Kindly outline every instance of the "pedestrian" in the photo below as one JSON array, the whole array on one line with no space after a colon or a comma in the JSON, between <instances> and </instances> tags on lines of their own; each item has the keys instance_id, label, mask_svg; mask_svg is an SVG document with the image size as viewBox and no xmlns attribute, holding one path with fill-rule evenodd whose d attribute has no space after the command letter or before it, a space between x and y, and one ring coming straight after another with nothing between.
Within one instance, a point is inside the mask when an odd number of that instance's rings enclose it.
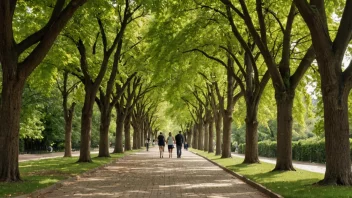
<instances>
[{"instance_id":1,"label":"pedestrian","mask_svg":"<svg viewBox=\"0 0 352 198\"><path fill-rule=\"evenodd\" d=\"M176 141L177 153L177 158L181 158L181 154L182 144L184 143L184 139L182 133L181 135L181 131L178 132L180 133L175 136Z\"/></svg>"},{"instance_id":2,"label":"pedestrian","mask_svg":"<svg viewBox=\"0 0 352 198\"><path fill-rule=\"evenodd\" d=\"M184 149L187 150L188 150L188 144L186 140L184 144Z\"/></svg>"},{"instance_id":3,"label":"pedestrian","mask_svg":"<svg viewBox=\"0 0 352 198\"><path fill-rule=\"evenodd\" d=\"M147 138L145 141L145 145L148 152L149 149L149 140L151 139Z\"/></svg>"},{"instance_id":4,"label":"pedestrian","mask_svg":"<svg viewBox=\"0 0 352 198\"><path fill-rule=\"evenodd\" d=\"M170 131L169 133L169 137L167 138L168 148L169 154L169 158L172 158L172 151L174 147L174 142L175 140Z\"/></svg>"},{"instance_id":5,"label":"pedestrian","mask_svg":"<svg viewBox=\"0 0 352 198\"><path fill-rule=\"evenodd\" d=\"M163 158L164 147L165 145L165 138L162 133L161 131L160 134L157 138L158 139L158 143L160 154L160 158Z\"/></svg>"}]
</instances>

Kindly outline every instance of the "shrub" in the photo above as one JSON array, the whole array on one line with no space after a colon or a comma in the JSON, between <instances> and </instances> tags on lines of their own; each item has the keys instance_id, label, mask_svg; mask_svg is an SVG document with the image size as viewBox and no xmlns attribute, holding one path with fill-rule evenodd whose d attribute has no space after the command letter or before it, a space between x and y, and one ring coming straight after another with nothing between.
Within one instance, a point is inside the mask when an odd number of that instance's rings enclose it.
<instances>
[{"instance_id":1,"label":"shrub","mask_svg":"<svg viewBox=\"0 0 352 198\"><path fill-rule=\"evenodd\" d=\"M295 141L292 142L292 159L294 160L301 161L305 161L321 163L325 163L326 159L325 150L325 140L323 139L311 138L310 139ZM277 145L276 141L273 141L268 140L264 141L258 142L258 150L259 156L266 157L276 157L276 151ZM239 147L239 153L244 153L245 151L245 144L240 144ZM352 157L352 148L350 145L351 152L351 159ZM351 146L352 144L352 139L350 139L350 144Z\"/></svg>"}]
</instances>

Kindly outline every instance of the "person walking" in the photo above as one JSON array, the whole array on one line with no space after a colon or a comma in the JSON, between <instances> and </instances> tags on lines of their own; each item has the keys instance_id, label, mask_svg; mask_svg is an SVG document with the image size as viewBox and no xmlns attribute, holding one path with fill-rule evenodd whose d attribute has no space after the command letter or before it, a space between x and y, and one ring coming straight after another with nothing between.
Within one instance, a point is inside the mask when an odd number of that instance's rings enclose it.
<instances>
[{"instance_id":1,"label":"person walking","mask_svg":"<svg viewBox=\"0 0 352 198\"><path fill-rule=\"evenodd\" d=\"M184 144L184 149L187 150L188 150L188 144L186 140Z\"/></svg>"},{"instance_id":2,"label":"person walking","mask_svg":"<svg viewBox=\"0 0 352 198\"><path fill-rule=\"evenodd\" d=\"M176 141L177 153L177 158L181 158L181 153L182 155L181 151L183 142L184 144L184 139L182 133L181 135L181 131L178 132L180 133L175 136Z\"/></svg>"},{"instance_id":3,"label":"person walking","mask_svg":"<svg viewBox=\"0 0 352 198\"><path fill-rule=\"evenodd\" d=\"M151 139L147 138L145 141L146 150L148 151L149 149L149 140Z\"/></svg>"},{"instance_id":4,"label":"person walking","mask_svg":"<svg viewBox=\"0 0 352 198\"><path fill-rule=\"evenodd\" d=\"M167 138L168 148L169 154L169 158L172 158L172 151L174 147L174 144L175 140L170 131L169 133L169 137Z\"/></svg>"},{"instance_id":5,"label":"person walking","mask_svg":"<svg viewBox=\"0 0 352 198\"><path fill-rule=\"evenodd\" d=\"M158 139L158 143L160 154L160 158L163 158L164 147L165 145L165 138L162 133L161 131L160 134L157 138Z\"/></svg>"}]
</instances>

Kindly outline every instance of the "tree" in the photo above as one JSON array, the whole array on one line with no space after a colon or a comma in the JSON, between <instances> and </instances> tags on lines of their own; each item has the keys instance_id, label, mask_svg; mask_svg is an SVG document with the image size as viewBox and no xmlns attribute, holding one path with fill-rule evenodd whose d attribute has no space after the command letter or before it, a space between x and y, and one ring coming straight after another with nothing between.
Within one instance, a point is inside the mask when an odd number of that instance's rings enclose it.
<instances>
[{"instance_id":1,"label":"tree","mask_svg":"<svg viewBox=\"0 0 352 198\"><path fill-rule=\"evenodd\" d=\"M109 157L109 141L108 137L111 118L111 113L113 108L118 101L122 95L124 90L130 82L135 74L131 75L123 84L122 86L118 86L117 91L113 97L113 89L116 84L116 77L119 72L119 65L123 55L122 51L123 43L126 43L123 38L127 27L131 22L140 17L144 15L143 14L134 18L133 19L133 14L142 6L137 4L135 5L129 1L125 1L123 14L121 13L122 5L118 5L118 10L120 18L119 25L119 30L117 33L119 39L116 51L113 58L113 63L109 79L106 85L105 91L102 87L99 90L99 96L97 100L98 105L101 112L100 139L99 148L99 157ZM121 127L122 131L123 122L124 118L121 123L116 127ZM140 41L139 41L131 47L132 48L136 46ZM117 119L121 119L119 115Z\"/></svg>"},{"instance_id":2,"label":"tree","mask_svg":"<svg viewBox=\"0 0 352 198\"><path fill-rule=\"evenodd\" d=\"M138 99L137 100L136 93L137 89L140 84L141 78L139 77L135 77L133 81L133 83L127 83L127 89L120 99L115 103L116 115L117 115L116 122L116 131L115 146L114 153L122 153L124 152L123 147L123 131L125 120L127 117L131 112L132 111L134 106ZM128 129L125 135L125 148L128 143L129 151L130 149L130 140L129 136L130 136L129 130ZM118 92L122 89L120 85L116 85L117 92Z\"/></svg>"},{"instance_id":3,"label":"tree","mask_svg":"<svg viewBox=\"0 0 352 198\"><path fill-rule=\"evenodd\" d=\"M277 109L278 131L277 142L278 146L277 153L277 161L274 170L294 170L292 163L292 148L291 144L292 136L292 116L293 100L295 95L295 91L298 84L315 57L315 54L312 46L308 47L304 56L299 63L295 72L291 76L291 68L290 59L293 54L291 48L292 44L291 40L294 20L296 15L296 10L295 5L291 3L289 11L285 18L286 22L286 28L283 24L275 12L271 11L270 4L268 5L264 4L262 0L257 0L251 4L247 3L243 0L238 0L242 11L241 11L233 4L228 0L221 0L225 6L226 4L228 16L232 15L231 10L235 12L244 22L260 51L270 74L274 86ZM269 24L266 20L271 14L273 18L277 22L280 28L282 36L276 36L276 38L272 40L268 39L268 30L272 38L272 34L268 28ZM239 41L246 52L246 53L251 54L250 49L246 47L236 26L231 20L231 16L229 20L234 34ZM276 64L276 57L281 50L281 60ZM281 39L282 47L281 49L281 45L276 46L276 39ZM252 8L257 17L253 17L250 13ZM297 39L296 44L299 44L301 39ZM248 6L250 5L255 5L255 8ZM253 162L252 160L248 159L247 162Z\"/></svg>"},{"instance_id":4,"label":"tree","mask_svg":"<svg viewBox=\"0 0 352 198\"><path fill-rule=\"evenodd\" d=\"M102 23L99 18L97 19L100 31L97 35L94 43L92 47L93 55L94 56L96 51L97 43L101 32L102 43L103 45L103 59L101 60L100 67L98 74L94 80L92 76L89 72L89 65L93 65L95 64L88 60L90 56L87 53L86 46L81 38L77 40L69 35L66 36L73 41L77 48L79 52L80 56L80 70L77 71L82 71L83 77L76 74L80 79L84 85L85 92L84 105L82 109L81 128L81 138L80 153L79 162L90 162L92 161L90 156L91 134L93 108L98 90L102 82L108 67L110 57L118 44L122 38L122 34L116 34L112 44L109 48L106 33Z\"/></svg>"},{"instance_id":5,"label":"tree","mask_svg":"<svg viewBox=\"0 0 352 198\"><path fill-rule=\"evenodd\" d=\"M0 176L0 181L21 181L18 165L18 142L21 105L23 88L26 80L37 66L41 63L53 44L56 38L78 8L86 2L86 0L71 0L67 5L65 0L57 0L47 23L37 31L27 36L20 42L16 42L14 36L14 31L13 27L14 17L19 17L15 11L16 6L21 2L4 0L0 2L0 61L3 73L2 84L0 115ZM31 8L27 7L26 11Z\"/></svg>"},{"instance_id":6,"label":"tree","mask_svg":"<svg viewBox=\"0 0 352 198\"><path fill-rule=\"evenodd\" d=\"M234 92L239 85L238 81L235 80L234 73L235 72L233 56L231 58L232 48L230 44L228 44L227 61L227 63L216 57L212 56L201 50L197 49L193 49L192 51L198 51L202 53L203 55L212 60L217 62L226 68L227 83L226 96L227 100L226 101L226 107L222 107L221 111L223 120L223 129L222 154L221 158L226 158L231 157L231 124L233 119L232 116L236 102L242 97L244 93L243 94L242 90L235 94Z\"/></svg>"},{"instance_id":7,"label":"tree","mask_svg":"<svg viewBox=\"0 0 352 198\"><path fill-rule=\"evenodd\" d=\"M59 89L62 95L63 101L62 105L63 107L64 116L65 124L65 148L64 157L72 157L72 151L71 153L72 147L71 137L72 135L72 123L74 114L74 110L76 103L74 102L73 101L68 109L68 97L71 92L75 89L78 83L73 84L72 86L68 88L68 77L69 73L68 71L64 71L63 76L63 85L62 87L60 86L58 81L57 80L58 85L58 89Z\"/></svg>"},{"instance_id":8,"label":"tree","mask_svg":"<svg viewBox=\"0 0 352 198\"><path fill-rule=\"evenodd\" d=\"M221 132L222 120L222 116L221 109L225 108L224 107L224 98L220 92L218 82L216 81L214 82L212 82L211 91L211 104L215 122L216 134L216 146L215 155L220 155L221 153ZM216 99L217 97L217 101Z\"/></svg>"},{"instance_id":9,"label":"tree","mask_svg":"<svg viewBox=\"0 0 352 198\"><path fill-rule=\"evenodd\" d=\"M316 0L309 3L305 0L293 0L297 7L310 31L314 49L315 51L321 78L321 86L324 109L325 151L326 149L326 170L324 178L319 184L326 185L352 185L352 178L350 156L349 131L348 112L348 96L352 86L352 61L347 67L343 72L342 65L343 59L351 39L352 33L352 25L351 21L352 15L352 0L347 0L344 6L344 10L342 16L335 38L333 39L329 31L327 9L325 0Z\"/></svg>"}]
</instances>

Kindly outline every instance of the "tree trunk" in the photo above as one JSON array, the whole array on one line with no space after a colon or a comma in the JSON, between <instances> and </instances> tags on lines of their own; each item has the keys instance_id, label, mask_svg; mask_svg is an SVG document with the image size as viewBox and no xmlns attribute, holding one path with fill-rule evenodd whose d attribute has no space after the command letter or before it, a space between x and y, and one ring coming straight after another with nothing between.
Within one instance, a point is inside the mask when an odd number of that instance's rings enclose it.
<instances>
[{"instance_id":1,"label":"tree trunk","mask_svg":"<svg viewBox=\"0 0 352 198\"><path fill-rule=\"evenodd\" d=\"M231 156L231 130L232 116L232 112L233 111L229 112L226 110L225 110L223 118L223 141L222 150L222 154L221 158L230 158Z\"/></svg>"},{"instance_id":2,"label":"tree trunk","mask_svg":"<svg viewBox=\"0 0 352 198\"><path fill-rule=\"evenodd\" d=\"M72 119L70 120L66 120L65 123L65 144L64 157L72 157L72 139L71 141L72 133Z\"/></svg>"},{"instance_id":3,"label":"tree trunk","mask_svg":"<svg viewBox=\"0 0 352 198\"><path fill-rule=\"evenodd\" d=\"M208 152L210 153L214 153L214 144L213 146L214 136L213 138L214 134L214 119L210 119L209 126L209 136L208 141L209 139L208 146L209 144L208 148Z\"/></svg>"},{"instance_id":4,"label":"tree trunk","mask_svg":"<svg viewBox=\"0 0 352 198\"><path fill-rule=\"evenodd\" d=\"M189 147L192 147L192 141L193 131L193 127L190 127L187 131L187 142Z\"/></svg>"},{"instance_id":5,"label":"tree trunk","mask_svg":"<svg viewBox=\"0 0 352 198\"><path fill-rule=\"evenodd\" d=\"M222 117L220 113L218 113L218 119L215 120L216 136L216 150L215 155L220 155L221 153L221 129Z\"/></svg>"},{"instance_id":6,"label":"tree trunk","mask_svg":"<svg viewBox=\"0 0 352 198\"><path fill-rule=\"evenodd\" d=\"M122 153L124 152L123 145L123 130L124 120L124 116L120 115L117 114L116 125L116 131L115 142L115 146L114 153Z\"/></svg>"},{"instance_id":7,"label":"tree trunk","mask_svg":"<svg viewBox=\"0 0 352 198\"><path fill-rule=\"evenodd\" d=\"M130 129L131 125L131 116L132 115L128 114L125 119L124 123L125 139L125 151L127 151L132 150L131 145Z\"/></svg>"},{"instance_id":8,"label":"tree trunk","mask_svg":"<svg viewBox=\"0 0 352 198\"><path fill-rule=\"evenodd\" d=\"M80 156L78 162L92 162L90 154L91 138L92 117L93 113L93 109L95 94L92 97L93 93L92 95L88 90L91 88L87 85L86 84L85 91L86 89L86 94L83 109L82 107L81 127L81 133L80 152Z\"/></svg>"},{"instance_id":9,"label":"tree trunk","mask_svg":"<svg viewBox=\"0 0 352 198\"><path fill-rule=\"evenodd\" d=\"M256 118L250 117L251 116L250 114L246 120L246 141L245 154L245 158L243 163L258 163L260 162L258 156L258 131L257 133L258 126L258 122Z\"/></svg>"},{"instance_id":10,"label":"tree trunk","mask_svg":"<svg viewBox=\"0 0 352 198\"><path fill-rule=\"evenodd\" d=\"M209 123L207 122L205 122L204 127L204 136L203 143L204 141L204 146L203 150L206 151L210 150L209 149Z\"/></svg>"},{"instance_id":11,"label":"tree trunk","mask_svg":"<svg viewBox=\"0 0 352 198\"><path fill-rule=\"evenodd\" d=\"M65 148L64 157L72 157L72 126L73 118L75 103L72 103L70 110L68 111L68 115L69 116L65 117Z\"/></svg>"},{"instance_id":12,"label":"tree trunk","mask_svg":"<svg viewBox=\"0 0 352 198\"><path fill-rule=\"evenodd\" d=\"M326 160L326 170L324 178L319 184L326 185L352 185L351 163L350 152L349 133L348 110L348 99L349 89L341 85L344 81L333 77L327 73L321 71L322 75L321 81L322 89L322 95L324 106L324 120L325 138ZM330 68L337 68L336 66ZM324 66L326 69L328 66Z\"/></svg>"},{"instance_id":13,"label":"tree trunk","mask_svg":"<svg viewBox=\"0 0 352 198\"><path fill-rule=\"evenodd\" d=\"M227 108L222 111L223 115L223 137L222 154L221 158L227 158L231 157L231 132L232 116L234 105L234 92L233 94L234 88L234 79L231 73L230 69L227 69ZM228 57L228 66L233 68L233 63L230 57Z\"/></svg>"},{"instance_id":14,"label":"tree trunk","mask_svg":"<svg viewBox=\"0 0 352 198\"><path fill-rule=\"evenodd\" d=\"M98 157L110 157L109 150L109 132L111 117L111 112L108 108L107 106L102 106L101 109L101 114L100 133L99 150L99 154ZM105 105L107 104L103 104Z\"/></svg>"},{"instance_id":15,"label":"tree trunk","mask_svg":"<svg viewBox=\"0 0 352 198\"><path fill-rule=\"evenodd\" d=\"M132 125L134 130L133 133L133 149L137 149L137 137L138 129L136 125L137 124L134 124Z\"/></svg>"},{"instance_id":16,"label":"tree trunk","mask_svg":"<svg viewBox=\"0 0 352 198\"><path fill-rule=\"evenodd\" d=\"M14 80L10 80L4 77L3 81L1 98L0 125L0 181L12 182L21 180L20 176L18 163L19 147L19 137L20 121L20 117L22 98L22 94L25 80L21 78L21 81Z\"/></svg>"},{"instance_id":17,"label":"tree trunk","mask_svg":"<svg viewBox=\"0 0 352 198\"><path fill-rule=\"evenodd\" d=\"M139 126L137 126L137 130L134 131L136 135L136 149L140 149L139 142L140 144L140 131Z\"/></svg>"},{"instance_id":18,"label":"tree trunk","mask_svg":"<svg viewBox=\"0 0 352 198\"><path fill-rule=\"evenodd\" d=\"M351 71L352 67L351 63L342 71L342 65L351 37L352 27L350 22L351 14L351 1L346 1L339 28L333 41L332 41L328 31L327 14L324 6L324 2L318 1L311 1L309 6L306 2L294 0L294 2L305 21L310 31L321 78L321 86L324 109L324 122L325 138L326 160L326 170L324 178L319 184L326 185L352 185L351 163L349 137L348 106L348 97L351 87L352 80Z\"/></svg>"},{"instance_id":19,"label":"tree trunk","mask_svg":"<svg viewBox=\"0 0 352 198\"><path fill-rule=\"evenodd\" d=\"M142 124L140 136L140 140L139 143L141 149L143 145L144 147L144 139L146 132L146 130L144 122L140 122L142 123L141 126Z\"/></svg>"},{"instance_id":20,"label":"tree trunk","mask_svg":"<svg viewBox=\"0 0 352 198\"><path fill-rule=\"evenodd\" d=\"M245 154L245 158L243 163L259 163L258 150L258 124L257 117L258 107L259 101L254 100L252 96L252 92L248 91L246 94L246 124L246 141Z\"/></svg>"},{"instance_id":21,"label":"tree trunk","mask_svg":"<svg viewBox=\"0 0 352 198\"><path fill-rule=\"evenodd\" d=\"M194 124L193 129L193 135L192 140L193 138L193 143L192 148L198 149L198 124Z\"/></svg>"},{"instance_id":22,"label":"tree trunk","mask_svg":"<svg viewBox=\"0 0 352 198\"><path fill-rule=\"evenodd\" d=\"M142 149L141 148L143 144L142 140L143 142L143 138L144 128L142 123L140 126L139 124L138 139L138 149Z\"/></svg>"},{"instance_id":23,"label":"tree trunk","mask_svg":"<svg viewBox=\"0 0 352 198\"><path fill-rule=\"evenodd\" d=\"M199 150L203 150L204 148L203 140L204 136L204 127L203 122L204 121L200 120L201 123L198 124L198 148Z\"/></svg>"},{"instance_id":24,"label":"tree trunk","mask_svg":"<svg viewBox=\"0 0 352 198\"><path fill-rule=\"evenodd\" d=\"M292 163L292 125L293 121L292 116L293 100L295 95L294 91L288 91L285 93L280 93L276 92L275 95L277 106L277 158L276 165L274 170L294 170Z\"/></svg>"}]
</instances>

